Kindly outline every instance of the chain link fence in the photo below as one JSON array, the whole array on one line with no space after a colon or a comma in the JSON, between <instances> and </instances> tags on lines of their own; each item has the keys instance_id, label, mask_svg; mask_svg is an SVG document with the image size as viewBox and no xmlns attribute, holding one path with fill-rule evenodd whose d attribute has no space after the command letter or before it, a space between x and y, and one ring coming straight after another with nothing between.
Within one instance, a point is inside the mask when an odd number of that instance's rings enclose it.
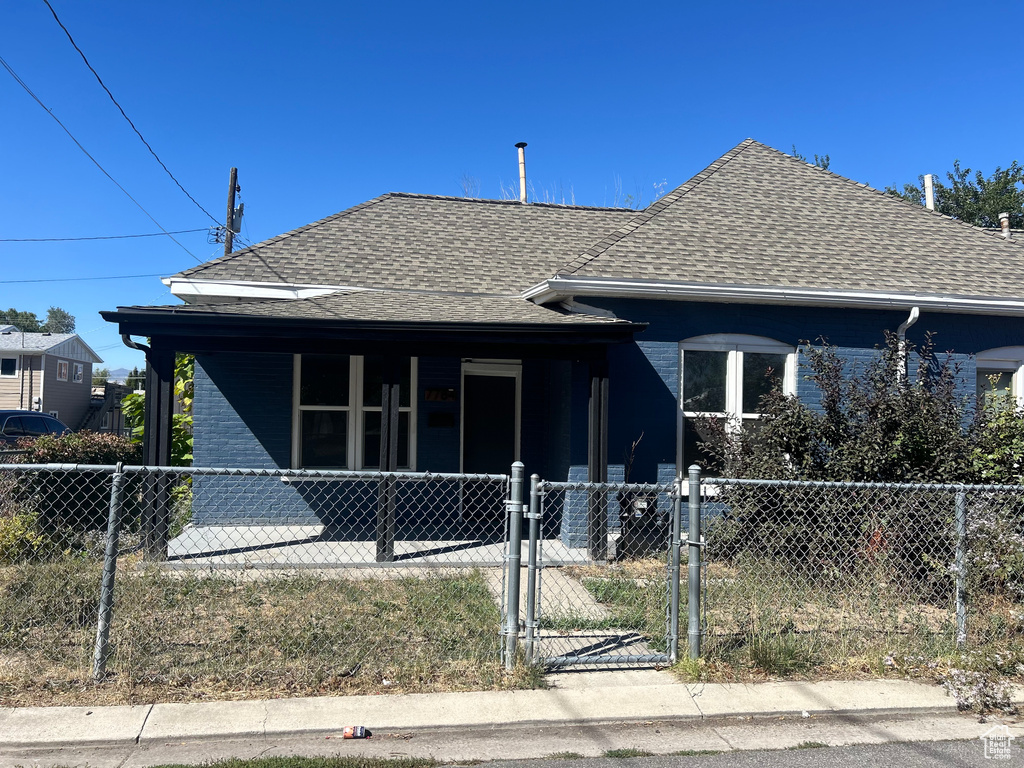
<instances>
[{"instance_id":1,"label":"chain link fence","mask_svg":"<svg viewBox=\"0 0 1024 768\"><path fill-rule=\"evenodd\" d=\"M505 594L507 476L221 469L2 465L0 469L0 704L111 702L489 688L516 685L524 670L505 671L501 656Z\"/></svg>"},{"instance_id":2,"label":"chain link fence","mask_svg":"<svg viewBox=\"0 0 1024 768\"><path fill-rule=\"evenodd\" d=\"M1021 632L1024 565L1024 488L1013 486L979 486L751 481L708 478L700 486L703 529L703 655L709 660L782 674L822 669L876 673L907 661L948 657L965 648L1003 647Z\"/></svg>"},{"instance_id":3,"label":"chain link fence","mask_svg":"<svg viewBox=\"0 0 1024 768\"><path fill-rule=\"evenodd\" d=\"M675 484L569 483L538 481L532 487L525 637L526 659L550 669L583 665L621 666L668 665L675 661L679 622L679 546L680 496Z\"/></svg>"}]
</instances>

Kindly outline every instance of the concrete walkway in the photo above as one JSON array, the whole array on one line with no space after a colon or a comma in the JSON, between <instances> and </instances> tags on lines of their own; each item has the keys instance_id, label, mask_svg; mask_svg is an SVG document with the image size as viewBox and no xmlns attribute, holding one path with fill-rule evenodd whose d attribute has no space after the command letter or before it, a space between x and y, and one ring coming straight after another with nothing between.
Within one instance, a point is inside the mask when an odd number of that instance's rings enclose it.
<instances>
[{"instance_id":1,"label":"concrete walkway","mask_svg":"<svg viewBox=\"0 0 1024 768\"><path fill-rule=\"evenodd\" d=\"M274 738L314 734L339 735L346 725L363 725L378 735L444 729L458 731L529 726L576 726L616 723L666 721L680 722L742 717L804 717L846 715L956 715L956 703L937 686L906 681L780 682L751 685L679 683L669 672L627 671L613 672L566 673L549 676L553 684L548 690L506 691L280 699L276 700L102 707L0 708L0 750L66 746L126 746L213 739Z\"/></svg>"}]
</instances>

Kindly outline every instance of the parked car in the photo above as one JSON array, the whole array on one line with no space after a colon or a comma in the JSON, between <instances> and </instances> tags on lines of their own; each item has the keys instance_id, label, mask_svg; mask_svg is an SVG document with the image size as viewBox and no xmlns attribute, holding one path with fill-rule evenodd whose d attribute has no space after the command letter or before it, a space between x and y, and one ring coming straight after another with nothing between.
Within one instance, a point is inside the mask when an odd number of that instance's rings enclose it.
<instances>
[{"instance_id":1,"label":"parked car","mask_svg":"<svg viewBox=\"0 0 1024 768\"><path fill-rule=\"evenodd\" d=\"M0 446L15 444L20 437L36 437L48 434L60 435L73 431L57 418L36 411L18 410L0 410Z\"/></svg>"}]
</instances>

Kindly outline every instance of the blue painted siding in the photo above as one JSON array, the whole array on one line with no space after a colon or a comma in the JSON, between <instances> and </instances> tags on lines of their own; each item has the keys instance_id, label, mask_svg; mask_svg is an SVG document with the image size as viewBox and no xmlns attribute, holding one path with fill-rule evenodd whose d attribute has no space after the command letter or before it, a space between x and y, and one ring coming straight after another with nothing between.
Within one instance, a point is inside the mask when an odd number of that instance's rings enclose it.
<instances>
[{"instance_id":1,"label":"blue painted siding","mask_svg":"<svg viewBox=\"0 0 1024 768\"><path fill-rule=\"evenodd\" d=\"M194 464L201 466L277 469L290 467L292 392L292 355L282 354L218 353L196 356L194 410ZM199 526L253 524L314 525L322 521L297 487L285 484L278 478L195 477L193 484L193 523Z\"/></svg>"}]
</instances>

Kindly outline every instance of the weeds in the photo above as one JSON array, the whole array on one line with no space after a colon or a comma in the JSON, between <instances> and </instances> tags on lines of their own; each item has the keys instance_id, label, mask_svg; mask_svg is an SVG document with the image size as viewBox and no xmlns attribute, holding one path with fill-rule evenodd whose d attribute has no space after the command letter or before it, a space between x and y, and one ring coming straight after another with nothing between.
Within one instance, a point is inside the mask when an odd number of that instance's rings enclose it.
<instances>
[{"instance_id":1,"label":"weeds","mask_svg":"<svg viewBox=\"0 0 1024 768\"><path fill-rule=\"evenodd\" d=\"M0 705L179 701L276 696L486 689L534 686L539 675L525 666L508 675L500 665L497 629L501 619L482 574L476 571L454 576L360 580L306 576L248 581L224 575L168 573L152 567L119 570L107 681L95 686L89 681L101 574L98 566L71 559L57 563L0 569Z\"/></svg>"}]
</instances>

